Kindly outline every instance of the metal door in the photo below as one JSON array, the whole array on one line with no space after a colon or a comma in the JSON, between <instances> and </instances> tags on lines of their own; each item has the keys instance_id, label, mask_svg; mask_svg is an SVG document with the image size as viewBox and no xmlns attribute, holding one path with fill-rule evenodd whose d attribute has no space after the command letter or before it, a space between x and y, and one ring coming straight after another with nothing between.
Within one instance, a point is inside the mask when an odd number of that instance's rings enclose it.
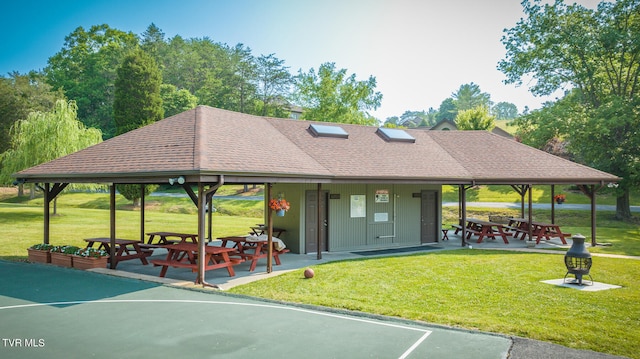
<instances>
[{"instance_id":1,"label":"metal door","mask_svg":"<svg viewBox=\"0 0 640 359\"><path fill-rule=\"evenodd\" d=\"M434 243L438 241L439 232L438 223L438 191L421 191L421 243Z\"/></svg>"},{"instance_id":2,"label":"metal door","mask_svg":"<svg viewBox=\"0 0 640 359\"><path fill-rule=\"evenodd\" d=\"M320 201L318 201L318 191L314 190L307 190L305 198L306 207L305 216L305 253L317 253L318 249L318 241L317 232L319 226L320 236L320 242L321 246L320 251L327 251L328 247L328 207L327 205L328 191L320 191ZM318 226L318 220L319 220L322 225Z\"/></svg>"}]
</instances>

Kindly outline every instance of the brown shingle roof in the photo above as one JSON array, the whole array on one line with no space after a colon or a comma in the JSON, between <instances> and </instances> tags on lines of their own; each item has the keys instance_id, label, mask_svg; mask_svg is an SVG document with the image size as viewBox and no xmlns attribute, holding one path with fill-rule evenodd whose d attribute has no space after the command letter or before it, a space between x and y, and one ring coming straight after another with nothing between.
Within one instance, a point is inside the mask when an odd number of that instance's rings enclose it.
<instances>
[{"instance_id":1,"label":"brown shingle roof","mask_svg":"<svg viewBox=\"0 0 640 359\"><path fill-rule=\"evenodd\" d=\"M348 139L338 138L314 137L307 129L312 122L287 119L267 118L200 106L195 109L179 114L53 161L21 171L15 177L35 182L129 182L164 183L169 176L185 175L192 182L223 174L226 182L255 180L255 182L276 181L311 181L360 182L375 181L453 183L572 183L580 184L618 181L617 177L546 153L508 139L483 131L434 131L406 130L416 139L415 143L387 142L376 133L377 127L339 124L349 135Z\"/></svg>"}]
</instances>

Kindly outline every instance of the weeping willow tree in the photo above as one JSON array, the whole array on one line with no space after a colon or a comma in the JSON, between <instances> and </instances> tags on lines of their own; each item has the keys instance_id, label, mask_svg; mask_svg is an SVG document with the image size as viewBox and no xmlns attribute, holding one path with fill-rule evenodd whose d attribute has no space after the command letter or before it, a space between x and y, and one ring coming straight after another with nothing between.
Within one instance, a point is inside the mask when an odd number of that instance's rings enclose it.
<instances>
[{"instance_id":1,"label":"weeping willow tree","mask_svg":"<svg viewBox=\"0 0 640 359\"><path fill-rule=\"evenodd\" d=\"M98 143L102 141L101 131L93 128L86 128L77 118L77 104L73 101L58 100L55 104L53 110L49 112L31 112L26 119L16 121L10 131L10 148L0 155L0 183L6 185L12 183L12 174L30 167L53 160ZM34 193L33 188L31 192L32 198Z\"/></svg>"}]
</instances>

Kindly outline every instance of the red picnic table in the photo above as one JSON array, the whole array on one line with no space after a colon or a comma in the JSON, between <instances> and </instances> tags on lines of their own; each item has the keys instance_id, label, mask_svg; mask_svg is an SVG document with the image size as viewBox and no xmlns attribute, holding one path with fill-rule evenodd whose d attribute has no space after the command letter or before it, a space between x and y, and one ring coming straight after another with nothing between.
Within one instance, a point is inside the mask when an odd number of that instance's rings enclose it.
<instances>
[{"instance_id":1,"label":"red picnic table","mask_svg":"<svg viewBox=\"0 0 640 359\"><path fill-rule=\"evenodd\" d=\"M115 239L115 254L113 260L113 268L115 269L117 265L120 261L129 260L139 258L144 266L148 264L146 257L150 255L151 251L146 251L140 247L140 242L135 240ZM111 239L109 238L99 237L101 238L93 238L83 239L88 243L86 248L92 247L96 243L100 243L99 249L103 249L109 253L110 253L110 247Z\"/></svg>"},{"instance_id":2,"label":"red picnic table","mask_svg":"<svg viewBox=\"0 0 640 359\"><path fill-rule=\"evenodd\" d=\"M217 238L222 241L221 246L226 247L228 242L233 242L235 243L233 247L234 251L230 255L239 257L245 260L251 260L250 271L254 271L256 267L257 263L260 258L266 258L268 255L268 240L262 236L232 236L228 237ZM276 263L276 265L280 265L281 263L279 255L290 251L289 249L283 248L283 244L273 241L272 256Z\"/></svg>"},{"instance_id":3,"label":"red picnic table","mask_svg":"<svg viewBox=\"0 0 640 359\"><path fill-rule=\"evenodd\" d=\"M159 276L163 278L166 274L168 267L176 267L191 268L193 273L198 271L197 253L199 249L198 244L183 242L181 243L163 245L162 247L167 249L168 253L164 260L153 259L151 262L155 266L162 266ZM232 266L242 262L244 260L229 257L230 252L234 252L236 249L209 245L205 245L205 256L204 260L205 266L205 271L221 268L226 268L230 276L236 276Z\"/></svg>"},{"instance_id":4,"label":"red picnic table","mask_svg":"<svg viewBox=\"0 0 640 359\"><path fill-rule=\"evenodd\" d=\"M502 224L471 218L467 219L467 227L466 231L468 232L467 239L469 239L472 234L478 235L477 243L481 243L485 237L496 239L496 236L500 236L503 240L505 244L509 244L507 237L511 235L511 233L505 232Z\"/></svg>"},{"instance_id":5,"label":"red picnic table","mask_svg":"<svg viewBox=\"0 0 640 359\"><path fill-rule=\"evenodd\" d=\"M536 238L536 244L540 243L541 238L545 238L549 240L553 237L559 237L563 244L567 244L566 237L571 236L571 233L563 233L559 225L551 223L538 222L532 221L530 225L528 220L523 218L511 218L509 225L511 227L516 231L514 235L516 237L521 234L521 241L528 235L530 226L532 227L532 234L533 238Z\"/></svg>"}]
</instances>

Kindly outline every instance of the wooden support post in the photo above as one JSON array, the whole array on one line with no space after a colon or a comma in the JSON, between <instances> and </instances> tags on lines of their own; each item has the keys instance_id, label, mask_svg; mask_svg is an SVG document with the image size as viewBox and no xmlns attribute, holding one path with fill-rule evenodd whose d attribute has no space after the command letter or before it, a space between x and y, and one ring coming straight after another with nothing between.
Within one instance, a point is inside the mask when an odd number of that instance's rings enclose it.
<instances>
[{"instance_id":1,"label":"wooden support post","mask_svg":"<svg viewBox=\"0 0 640 359\"><path fill-rule=\"evenodd\" d=\"M322 220L321 207L322 200L321 199L321 183L317 183L317 202L316 200L317 207L317 220L316 218L317 224L316 234L317 248L317 259L320 260L322 259L322 240L323 236L322 233L324 233L323 229L324 223L320 220Z\"/></svg>"},{"instance_id":2,"label":"wooden support post","mask_svg":"<svg viewBox=\"0 0 640 359\"><path fill-rule=\"evenodd\" d=\"M530 184L526 186L526 191L528 191L528 222L529 220L528 232L529 240L533 240L533 235L532 214L532 185Z\"/></svg>"},{"instance_id":3,"label":"wooden support post","mask_svg":"<svg viewBox=\"0 0 640 359\"><path fill-rule=\"evenodd\" d=\"M145 235L145 185L141 183L140 188L140 207L141 205L140 212L140 241L144 243Z\"/></svg>"},{"instance_id":4,"label":"wooden support post","mask_svg":"<svg viewBox=\"0 0 640 359\"><path fill-rule=\"evenodd\" d=\"M273 241L273 218L272 214L273 210L268 205L271 198L272 184L268 182L267 187L267 198L266 196L268 210L267 211L267 219L268 223L267 232L268 236L267 247L267 266L266 270L268 274L272 272Z\"/></svg>"},{"instance_id":5,"label":"wooden support post","mask_svg":"<svg viewBox=\"0 0 640 359\"><path fill-rule=\"evenodd\" d=\"M551 223L554 224L555 224L555 199L554 201L555 195L555 185L551 185Z\"/></svg>"},{"instance_id":6,"label":"wooden support post","mask_svg":"<svg viewBox=\"0 0 640 359\"><path fill-rule=\"evenodd\" d=\"M115 254L115 249L116 227L116 187L113 182L110 186L110 255L110 268L114 270L116 265Z\"/></svg>"}]
</instances>

